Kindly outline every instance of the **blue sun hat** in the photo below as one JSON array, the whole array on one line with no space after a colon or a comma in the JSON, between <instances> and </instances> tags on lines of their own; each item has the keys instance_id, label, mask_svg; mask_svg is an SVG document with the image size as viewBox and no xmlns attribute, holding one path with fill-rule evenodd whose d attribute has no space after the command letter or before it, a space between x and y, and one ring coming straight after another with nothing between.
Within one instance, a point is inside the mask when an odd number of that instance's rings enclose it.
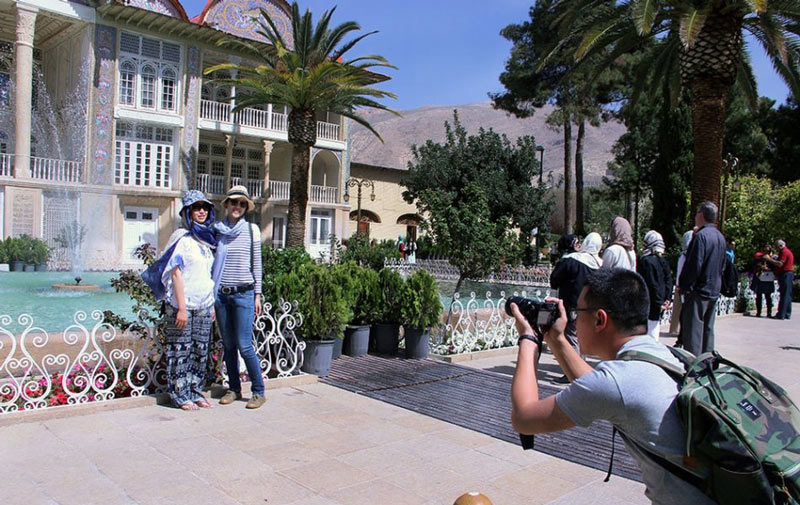
<instances>
[{"instance_id":1,"label":"blue sun hat","mask_svg":"<svg viewBox=\"0 0 800 505\"><path fill-rule=\"evenodd\" d=\"M188 190L182 198L182 208L179 213L183 218L185 215L185 211L189 208L195 203L200 202L204 202L208 204L212 210L214 208L214 204L205 197L204 193L198 190Z\"/></svg>"}]
</instances>

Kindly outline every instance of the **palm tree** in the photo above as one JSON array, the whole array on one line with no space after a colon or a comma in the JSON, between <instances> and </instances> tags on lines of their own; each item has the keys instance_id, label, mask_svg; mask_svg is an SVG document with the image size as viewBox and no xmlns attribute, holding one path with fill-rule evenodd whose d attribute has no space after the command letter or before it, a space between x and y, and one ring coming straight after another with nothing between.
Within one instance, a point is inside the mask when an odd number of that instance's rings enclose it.
<instances>
[{"instance_id":1,"label":"palm tree","mask_svg":"<svg viewBox=\"0 0 800 505\"><path fill-rule=\"evenodd\" d=\"M257 32L271 44L268 48L240 39L228 38L220 41L220 45L233 48L259 62L254 65L226 63L213 66L205 71L206 76L218 70L237 70L237 78L220 80L247 90L247 95L234 106L234 112L250 106L269 104L286 105L290 110L288 116L288 141L293 145L287 231L287 247L304 247L305 220L308 197L308 181L310 166L310 148L315 145L317 138L317 111L328 111L349 118L365 127L382 140L380 136L366 120L358 114L358 108L374 108L396 113L376 100L397 97L393 94L369 86L391 78L371 70L381 67L396 68L380 55L371 55L344 60L345 55L360 41L376 32L364 33L344 43L344 37L362 27L352 20L331 28L331 18L336 8L324 12L315 27L310 10L301 15L298 4L293 1L291 23L293 44L284 39L268 12L262 9L255 20L258 25Z\"/></svg>"},{"instance_id":2,"label":"palm tree","mask_svg":"<svg viewBox=\"0 0 800 505\"><path fill-rule=\"evenodd\" d=\"M692 207L705 200L719 203L725 111L731 86L736 83L746 92L753 108L757 103L757 87L742 32L748 32L764 48L777 72L787 84L795 97L800 97L800 74L798 70L800 59L800 0L635 0L619 3L602 0L564 0L559 24L560 34L556 51L569 47L575 48L575 57L579 62L597 54L606 54L607 62L634 51L653 39L660 41L655 57L642 63L637 81L639 89L647 87L655 93L661 88L653 82L671 82L673 103L677 103L681 85L691 90L694 162L692 182Z\"/></svg>"}]
</instances>

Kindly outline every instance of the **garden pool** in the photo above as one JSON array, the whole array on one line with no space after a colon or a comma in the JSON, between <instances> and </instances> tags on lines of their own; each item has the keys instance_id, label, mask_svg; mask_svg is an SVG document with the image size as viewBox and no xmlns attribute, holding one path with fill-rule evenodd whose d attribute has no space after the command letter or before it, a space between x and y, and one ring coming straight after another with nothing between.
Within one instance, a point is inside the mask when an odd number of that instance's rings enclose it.
<instances>
[{"instance_id":1,"label":"garden pool","mask_svg":"<svg viewBox=\"0 0 800 505\"><path fill-rule=\"evenodd\" d=\"M81 310L89 314L95 310L111 310L119 315L133 320L132 301L125 293L116 293L110 283L111 279L117 276L117 272L83 272L82 277L82 284L95 284L101 287L97 290L77 291L53 289L51 285L61 283L70 284L74 283L74 275L70 272L0 272L0 315L9 315L13 319L10 330L20 332L23 328L17 324L17 317L25 312L34 317L34 325L48 331L62 331L72 323L75 312Z\"/></svg>"}]
</instances>

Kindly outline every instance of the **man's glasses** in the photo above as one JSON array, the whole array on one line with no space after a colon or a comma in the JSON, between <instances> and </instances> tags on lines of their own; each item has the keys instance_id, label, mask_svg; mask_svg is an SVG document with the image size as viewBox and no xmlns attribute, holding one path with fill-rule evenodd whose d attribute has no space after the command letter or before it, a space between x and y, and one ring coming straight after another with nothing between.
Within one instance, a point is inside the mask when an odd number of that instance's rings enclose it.
<instances>
[{"instance_id":1,"label":"man's glasses","mask_svg":"<svg viewBox=\"0 0 800 505\"><path fill-rule=\"evenodd\" d=\"M579 312L582 311L593 311L598 310L601 308L599 307L587 307L585 308L577 308L571 309L568 311L568 315L570 320L576 320Z\"/></svg>"}]
</instances>

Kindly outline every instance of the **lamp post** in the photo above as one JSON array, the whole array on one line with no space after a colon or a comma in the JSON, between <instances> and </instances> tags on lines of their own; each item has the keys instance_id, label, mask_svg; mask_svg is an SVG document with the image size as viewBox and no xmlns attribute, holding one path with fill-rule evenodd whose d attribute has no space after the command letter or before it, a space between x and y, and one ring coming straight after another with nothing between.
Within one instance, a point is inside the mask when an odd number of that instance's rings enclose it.
<instances>
[{"instance_id":1,"label":"lamp post","mask_svg":"<svg viewBox=\"0 0 800 505\"><path fill-rule=\"evenodd\" d=\"M345 184L345 193L343 196L344 202L349 202L350 197L349 192L349 187L357 187L357 234L358 232L360 235L361 211L362 187L366 187L371 189L370 200L375 201L374 182L365 178L361 179L350 177Z\"/></svg>"},{"instance_id":2,"label":"lamp post","mask_svg":"<svg viewBox=\"0 0 800 505\"><path fill-rule=\"evenodd\" d=\"M723 160L723 164L724 180L722 189L722 193L720 219L720 232L724 234L724 228L727 211L728 189L730 172L736 169L739 162L738 158L730 153L729 152Z\"/></svg>"},{"instance_id":3,"label":"lamp post","mask_svg":"<svg viewBox=\"0 0 800 505\"><path fill-rule=\"evenodd\" d=\"M540 167L539 174L539 186L541 187L543 183L543 157L545 149L543 145L537 145L536 150L539 154ZM539 254L541 222L537 228L537 232L535 240L535 263L538 264L539 262Z\"/></svg>"}]
</instances>

